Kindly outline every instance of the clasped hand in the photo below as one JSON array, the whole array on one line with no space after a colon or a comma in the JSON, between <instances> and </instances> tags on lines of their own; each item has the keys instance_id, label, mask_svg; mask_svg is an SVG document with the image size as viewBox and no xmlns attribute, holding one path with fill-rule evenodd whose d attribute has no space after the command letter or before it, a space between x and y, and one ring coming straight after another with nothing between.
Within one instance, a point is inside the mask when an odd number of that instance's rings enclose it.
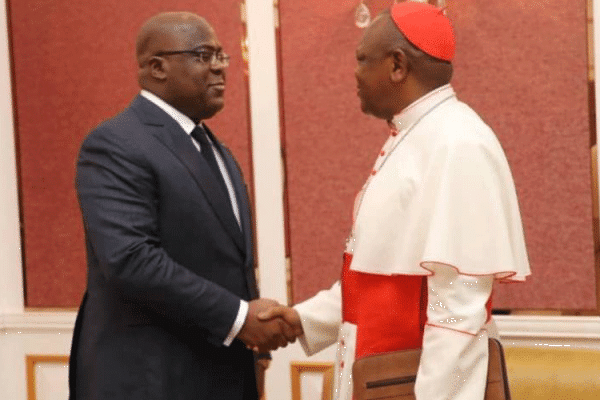
<instances>
[{"instance_id":1,"label":"clasped hand","mask_svg":"<svg viewBox=\"0 0 600 400\"><path fill-rule=\"evenodd\" d=\"M248 313L244 324L237 337L249 348L259 352L267 352L278 348L287 346L288 343L293 343L303 332L299 316L293 308L284 306L274 300L268 299L257 299L249 302Z\"/></svg>"}]
</instances>

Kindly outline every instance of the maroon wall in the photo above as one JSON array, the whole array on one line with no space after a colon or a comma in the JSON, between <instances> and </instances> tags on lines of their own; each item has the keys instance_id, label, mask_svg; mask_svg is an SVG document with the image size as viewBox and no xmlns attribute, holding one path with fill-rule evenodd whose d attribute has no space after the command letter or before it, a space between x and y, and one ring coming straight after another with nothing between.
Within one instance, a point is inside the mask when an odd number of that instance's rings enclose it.
<instances>
[{"instance_id":1,"label":"maroon wall","mask_svg":"<svg viewBox=\"0 0 600 400\"><path fill-rule=\"evenodd\" d=\"M371 168L373 161L388 133L386 124L361 114L354 77L355 51L361 32L354 24L354 11L358 1L332 1L306 0L302 2L286 1L280 3L281 25L282 88L284 101L284 116L291 245L292 277L294 301L302 300L334 282L340 274L344 242L351 224L353 200ZM381 10L389 1L368 1L369 8Z\"/></svg>"},{"instance_id":2,"label":"maroon wall","mask_svg":"<svg viewBox=\"0 0 600 400\"><path fill-rule=\"evenodd\" d=\"M237 155L248 178L250 169L245 85L240 50L241 27L237 2L226 0L105 1L101 3L9 0L9 8L23 223L27 306L77 306L85 284L85 265L81 224L73 187L74 165L80 141L91 128L127 105L136 92L133 40L141 23L157 11L189 9L207 17L233 58L230 69L226 109L210 123ZM461 98L473 106L495 130L505 147L517 184L534 276L525 285L500 286L496 296L496 307L537 308L593 308L595 304L587 116L585 2L564 0L526 1L448 0L448 11L456 26L458 44L454 85ZM281 1L282 83L286 140L294 301L299 301L330 285L339 275L344 240L350 227L352 202L388 132L384 123L360 114L353 75L355 47L362 32L353 23L357 0ZM390 5L392 0L366 1L373 14Z\"/></svg>"},{"instance_id":3,"label":"maroon wall","mask_svg":"<svg viewBox=\"0 0 600 400\"><path fill-rule=\"evenodd\" d=\"M42 1L8 0L9 11L21 196L23 221L26 291L26 304L31 307L68 307L78 305L84 288L86 271L82 227L74 190L74 168L77 152L83 137L97 124L125 107L138 92L134 51L135 36L142 22L157 12L173 10L192 11L204 16L212 23L226 51L232 55L232 64L229 70L225 110L209 123L237 156L245 172L249 176L250 160L248 151L247 94L240 48L242 30L238 2L231 0L166 0L159 2L142 0L86 2L64 0Z\"/></svg>"},{"instance_id":4,"label":"maroon wall","mask_svg":"<svg viewBox=\"0 0 600 400\"><path fill-rule=\"evenodd\" d=\"M586 2L568 0L516 1L455 0L449 3L449 14L455 23L459 45L456 61L455 87L463 99L474 106L497 133L509 159L518 191L533 275L525 285L501 285L496 292L495 305L503 307L529 308L596 309L596 296L593 245L587 78Z\"/></svg>"},{"instance_id":5,"label":"maroon wall","mask_svg":"<svg viewBox=\"0 0 600 400\"><path fill-rule=\"evenodd\" d=\"M512 167L519 194L533 276L526 284L500 286L496 291L495 306L499 308L540 308L585 309L595 308L595 296L591 206L588 116L587 110L585 1L556 0L532 1L447 0L448 14L454 22L457 34L457 51L453 83L460 97L476 109L498 134ZM301 2L285 1L280 4L284 102L293 288L295 301L299 301L330 285L339 275L344 240L350 227L353 198L366 178L376 154L388 133L385 123L361 115L353 76L355 48L362 31L354 26L354 11L359 1L306 0ZM373 14L390 5L391 0L366 1Z\"/></svg>"}]
</instances>

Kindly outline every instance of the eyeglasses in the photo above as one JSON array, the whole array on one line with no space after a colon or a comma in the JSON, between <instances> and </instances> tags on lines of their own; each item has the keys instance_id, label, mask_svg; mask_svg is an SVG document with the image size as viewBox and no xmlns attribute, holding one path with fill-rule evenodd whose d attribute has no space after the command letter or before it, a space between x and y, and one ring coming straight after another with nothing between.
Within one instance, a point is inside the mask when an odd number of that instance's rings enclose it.
<instances>
[{"instance_id":1,"label":"eyeglasses","mask_svg":"<svg viewBox=\"0 0 600 400\"><path fill-rule=\"evenodd\" d=\"M159 57L171 55L182 54L188 54L196 58L204 64L208 64L214 67L219 66L228 67L229 65L230 56L226 54L219 50L218 51L212 50L201 50L193 49L191 50L169 51L160 51L154 55Z\"/></svg>"}]
</instances>

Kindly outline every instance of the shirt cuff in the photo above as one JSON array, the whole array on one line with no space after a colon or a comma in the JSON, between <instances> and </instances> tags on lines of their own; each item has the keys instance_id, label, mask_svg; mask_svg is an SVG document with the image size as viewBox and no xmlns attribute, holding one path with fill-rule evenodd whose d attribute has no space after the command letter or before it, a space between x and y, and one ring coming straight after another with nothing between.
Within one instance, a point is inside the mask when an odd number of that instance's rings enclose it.
<instances>
[{"instance_id":1,"label":"shirt cuff","mask_svg":"<svg viewBox=\"0 0 600 400\"><path fill-rule=\"evenodd\" d=\"M245 300L240 300L240 305L237 316L230 331L228 335L223 342L224 346L229 346L240 331L244 324L247 316L248 310L248 304Z\"/></svg>"}]
</instances>

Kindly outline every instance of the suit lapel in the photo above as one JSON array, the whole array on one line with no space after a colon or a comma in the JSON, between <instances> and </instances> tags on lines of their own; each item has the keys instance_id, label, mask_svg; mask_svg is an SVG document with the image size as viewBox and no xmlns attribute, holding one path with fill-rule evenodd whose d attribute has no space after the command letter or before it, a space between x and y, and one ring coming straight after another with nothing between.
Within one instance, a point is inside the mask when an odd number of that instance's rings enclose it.
<instances>
[{"instance_id":1,"label":"suit lapel","mask_svg":"<svg viewBox=\"0 0 600 400\"><path fill-rule=\"evenodd\" d=\"M193 144L192 140L174 120L160 108L141 96L137 96L132 104L132 108L144 123L150 127L149 131L175 155L186 167L202 191L220 221L228 233L242 252L246 249L244 238L234 215L229 197L222 189L213 174L209 166Z\"/></svg>"}]
</instances>

